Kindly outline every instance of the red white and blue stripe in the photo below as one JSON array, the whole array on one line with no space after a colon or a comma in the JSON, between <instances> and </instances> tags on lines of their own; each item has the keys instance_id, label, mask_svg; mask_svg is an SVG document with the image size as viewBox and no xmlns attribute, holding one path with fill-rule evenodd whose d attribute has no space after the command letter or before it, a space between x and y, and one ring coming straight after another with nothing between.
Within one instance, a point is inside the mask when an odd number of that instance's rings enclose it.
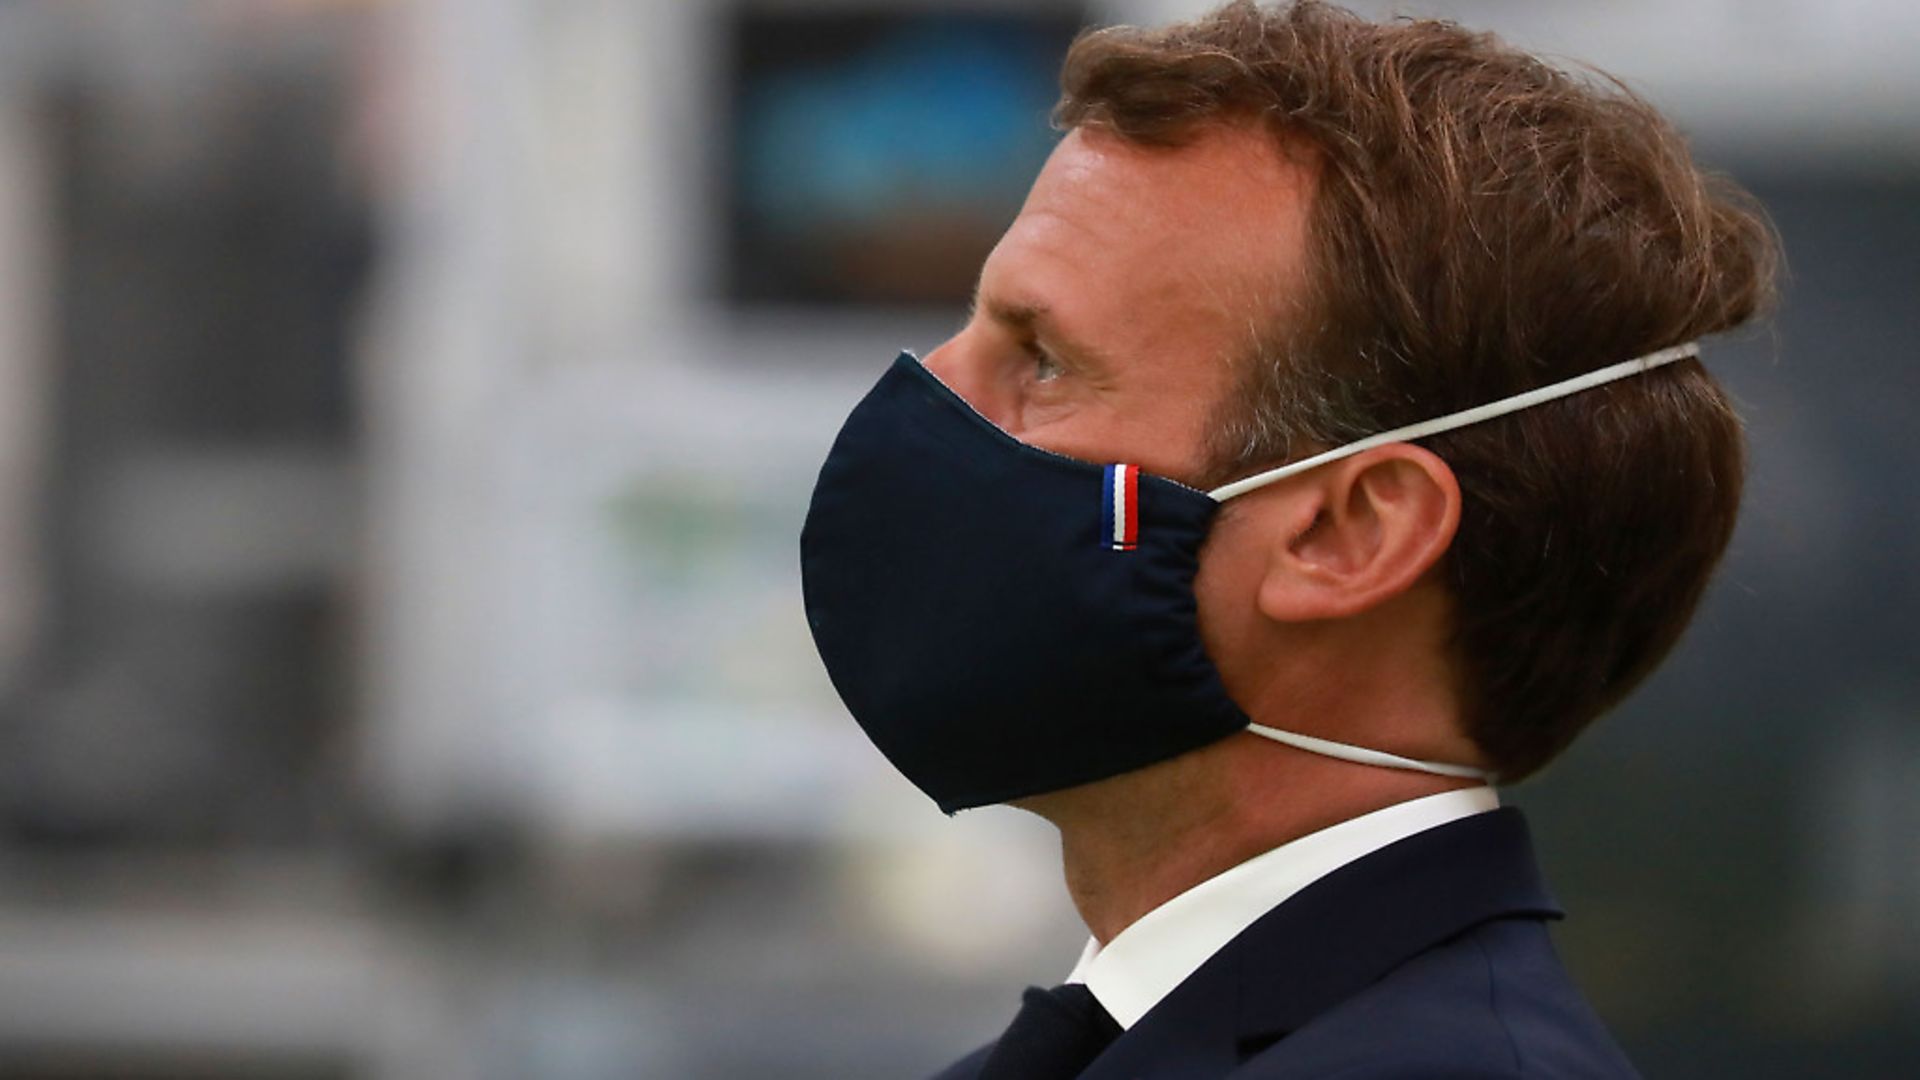
<instances>
[{"instance_id":1,"label":"red white and blue stripe","mask_svg":"<svg viewBox=\"0 0 1920 1080\"><path fill-rule=\"evenodd\" d=\"M1102 544L1113 551L1132 551L1137 547L1138 533L1138 466L1126 464L1105 465L1103 479Z\"/></svg>"}]
</instances>

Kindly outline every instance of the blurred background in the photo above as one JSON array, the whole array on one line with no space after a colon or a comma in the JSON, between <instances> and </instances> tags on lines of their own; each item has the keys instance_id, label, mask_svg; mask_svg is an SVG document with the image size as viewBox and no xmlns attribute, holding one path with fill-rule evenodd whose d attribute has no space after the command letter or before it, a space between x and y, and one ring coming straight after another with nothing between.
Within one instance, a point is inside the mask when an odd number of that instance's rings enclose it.
<instances>
[{"instance_id":1,"label":"blurred background","mask_svg":"<svg viewBox=\"0 0 1920 1080\"><path fill-rule=\"evenodd\" d=\"M814 657L801 612L795 542L814 472L844 413L900 347L928 350L958 326L973 274L1054 139L1044 123L1063 46L1085 22L1170 20L1204 7L1184 0L791 0L8 0L0 3L0 1079L868 1078L924 1075L1003 1027L1024 984L1063 977L1082 943L1047 827L1004 808L945 818L890 771L844 716ZM1773 325L1709 347L1708 361L1745 405L1754 450L1751 496L1732 555L1690 636L1654 682L1546 776L1506 795L1530 811L1569 920L1558 937L1571 965L1645 1071L1658 1077L1920 1076L1920 485L1920 361L1920 7L1895 0L1629 0L1601 3L1406 3L1618 72L1681 120L1703 156L1762 195L1784 235L1793 274Z\"/></svg>"}]
</instances>

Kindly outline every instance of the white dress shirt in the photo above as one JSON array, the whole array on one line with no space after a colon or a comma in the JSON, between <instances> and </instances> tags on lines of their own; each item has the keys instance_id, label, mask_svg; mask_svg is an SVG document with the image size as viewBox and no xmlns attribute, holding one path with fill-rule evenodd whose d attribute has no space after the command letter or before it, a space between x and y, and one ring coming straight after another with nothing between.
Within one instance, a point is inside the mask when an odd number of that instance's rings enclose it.
<instances>
[{"instance_id":1,"label":"white dress shirt","mask_svg":"<svg viewBox=\"0 0 1920 1080\"><path fill-rule=\"evenodd\" d=\"M1067 982L1084 984L1122 1028L1129 1028L1222 947L1265 914L1313 882L1344 865L1414 834L1499 807L1494 788L1484 786L1427 796L1368 813L1292 841L1231 868L1160 905L1117 934L1104 948L1091 938Z\"/></svg>"}]
</instances>

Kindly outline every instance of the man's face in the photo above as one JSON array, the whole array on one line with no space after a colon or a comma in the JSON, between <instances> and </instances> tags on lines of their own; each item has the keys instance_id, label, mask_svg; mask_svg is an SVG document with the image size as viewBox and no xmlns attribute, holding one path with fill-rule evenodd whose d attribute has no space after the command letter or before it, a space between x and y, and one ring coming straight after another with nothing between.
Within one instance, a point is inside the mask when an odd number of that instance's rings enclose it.
<instances>
[{"instance_id":1,"label":"man's face","mask_svg":"<svg viewBox=\"0 0 1920 1080\"><path fill-rule=\"evenodd\" d=\"M1078 129L1065 136L1039 175L1020 214L984 264L969 324L926 358L928 367L986 417L1023 442L1087 461L1136 463L1147 471L1193 482L1206 470L1207 422L1234 383L1229 358L1246 351L1272 311L1304 281L1306 220L1314 180L1308 167L1280 155L1270 135L1250 126L1220 126L1177 149L1140 148L1099 130Z\"/></svg>"}]
</instances>

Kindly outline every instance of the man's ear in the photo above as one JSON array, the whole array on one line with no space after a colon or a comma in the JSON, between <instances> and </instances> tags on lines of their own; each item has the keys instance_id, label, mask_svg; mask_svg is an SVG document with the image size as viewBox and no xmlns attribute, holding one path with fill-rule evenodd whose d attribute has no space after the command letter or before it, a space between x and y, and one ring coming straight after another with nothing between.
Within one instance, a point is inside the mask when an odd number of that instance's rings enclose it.
<instances>
[{"instance_id":1,"label":"man's ear","mask_svg":"<svg viewBox=\"0 0 1920 1080\"><path fill-rule=\"evenodd\" d=\"M1303 474L1294 492L1296 520L1305 520L1304 526L1272 538L1258 596L1258 607L1265 617L1284 623L1343 618L1362 613L1408 590L1441 559L1456 533L1462 502L1456 478L1446 463L1430 451L1412 444L1396 443L1378 447Z\"/></svg>"}]
</instances>

